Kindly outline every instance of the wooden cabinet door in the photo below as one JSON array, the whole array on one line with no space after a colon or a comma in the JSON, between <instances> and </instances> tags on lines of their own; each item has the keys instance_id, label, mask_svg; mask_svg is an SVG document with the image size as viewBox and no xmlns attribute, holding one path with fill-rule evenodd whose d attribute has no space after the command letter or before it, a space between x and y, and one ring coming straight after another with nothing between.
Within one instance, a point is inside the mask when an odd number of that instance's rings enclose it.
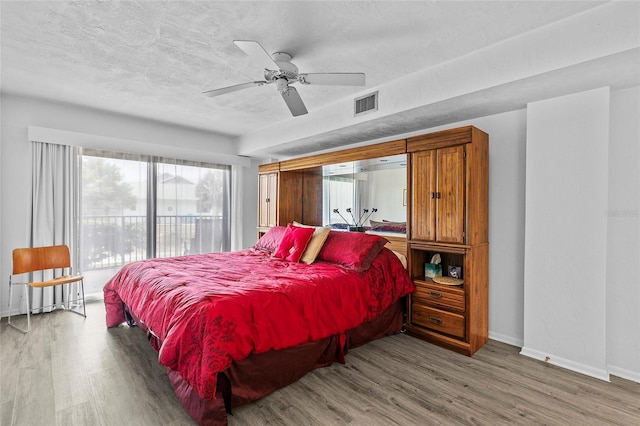
<instances>
[{"instance_id":1,"label":"wooden cabinet door","mask_svg":"<svg viewBox=\"0 0 640 426\"><path fill-rule=\"evenodd\" d=\"M430 241L435 241L436 235L435 223L436 205L435 201L436 183L436 162L437 158L435 149L434 150L420 151L411 154L411 198L412 202L411 217L411 239Z\"/></svg>"},{"instance_id":2,"label":"wooden cabinet door","mask_svg":"<svg viewBox=\"0 0 640 426\"><path fill-rule=\"evenodd\" d=\"M268 226L268 216L269 212L268 205L269 200L268 196L268 192L269 174L259 174L259 199L258 208L259 206L258 218L259 226L264 227Z\"/></svg>"},{"instance_id":3,"label":"wooden cabinet door","mask_svg":"<svg viewBox=\"0 0 640 426\"><path fill-rule=\"evenodd\" d=\"M411 177L412 189L411 229L411 239L464 244L465 183L464 144L450 147L416 152L412 153Z\"/></svg>"},{"instance_id":4,"label":"wooden cabinet door","mask_svg":"<svg viewBox=\"0 0 640 426\"><path fill-rule=\"evenodd\" d=\"M268 176L268 221L267 226L273 227L277 225L277 218L278 196L278 173L270 173Z\"/></svg>"},{"instance_id":5,"label":"wooden cabinet door","mask_svg":"<svg viewBox=\"0 0 640 426\"><path fill-rule=\"evenodd\" d=\"M464 243L465 183L464 144L437 150L437 179L436 202L436 224L435 229L437 241L449 243Z\"/></svg>"},{"instance_id":6,"label":"wooden cabinet door","mask_svg":"<svg viewBox=\"0 0 640 426\"><path fill-rule=\"evenodd\" d=\"M259 174L259 227L267 227L276 226L277 222L277 192L278 174L276 173Z\"/></svg>"}]
</instances>

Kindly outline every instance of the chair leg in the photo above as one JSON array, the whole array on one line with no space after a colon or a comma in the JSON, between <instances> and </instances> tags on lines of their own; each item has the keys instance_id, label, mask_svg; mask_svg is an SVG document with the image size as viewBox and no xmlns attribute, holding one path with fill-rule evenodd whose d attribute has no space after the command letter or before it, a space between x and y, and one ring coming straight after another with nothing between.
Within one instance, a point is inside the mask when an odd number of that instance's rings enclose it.
<instances>
[{"instance_id":1,"label":"chair leg","mask_svg":"<svg viewBox=\"0 0 640 426\"><path fill-rule=\"evenodd\" d=\"M63 285L62 291L63 295L63 308L64 306L64 302L66 299L66 308L67 310L71 310L71 298L73 286L74 283L68 283L67 285ZM66 297L65 299L64 295L64 291L66 287Z\"/></svg>"},{"instance_id":2,"label":"chair leg","mask_svg":"<svg viewBox=\"0 0 640 426\"><path fill-rule=\"evenodd\" d=\"M82 304L82 313L78 310L73 309L69 308L70 311L86 318L86 309L85 304L84 287L83 280L81 280L81 281L69 284L75 286L79 285L80 287L81 298ZM76 302L76 303L81 299L74 298L74 302ZM70 303L69 306L71 306ZM71 299L70 297L69 300Z\"/></svg>"},{"instance_id":3,"label":"chair leg","mask_svg":"<svg viewBox=\"0 0 640 426\"><path fill-rule=\"evenodd\" d=\"M86 319L86 306L85 301L84 286L84 282L82 279L80 283L81 288L82 298L83 315Z\"/></svg>"},{"instance_id":4,"label":"chair leg","mask_svg":"<svg viewBox=\"0 0 640 426\"><path fill-rule=\"evenodd\" d=\"M8 324L11 324L11 317L13 293L13 285L11 282L11 278L9 283L10 287L9 298L9 307L8 320Z\"/></svg>"},{"instance_id":5,"label":"chair leg","mask_svg":"<svg viewBox=\"0 0 640 426\"><path fill-rule=\"evenodd\" d=\"M23 284L25 290L24 295L27 308L27 327L26 329L19 327L15 324L11 322L11 317L13 285L11 285L10 290L10 298L9 305L10 303L9 311L8 324L14 328L26 334L26 333L30 332L31 327L30 326L30 314L29 291L29 285Z\"/></svg>"},{"instance_id":6,"label":"chair leg","mask_svg":"<svg viewBox=\"0 0 640 426\"><path fill-rule=\"evenodd\" d=\"M26 285L24 286L25 292L24 291L27 309L27 331L28 333L31 329L30 322L30 310L29 291L29 287L30 286Z\"/></svg>"}]
</instances>

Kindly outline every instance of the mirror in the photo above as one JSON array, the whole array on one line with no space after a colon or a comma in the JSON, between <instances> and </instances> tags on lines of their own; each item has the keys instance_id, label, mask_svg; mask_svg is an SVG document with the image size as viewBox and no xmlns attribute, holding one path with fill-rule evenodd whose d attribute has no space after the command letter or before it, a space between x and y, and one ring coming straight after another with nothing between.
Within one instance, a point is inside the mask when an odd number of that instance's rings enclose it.
<instances>
[{"instance_id":1,"label":"mirror","mask_svg":"<svg viewBox=\"0 0 640 426\"><path fill-rule=\"evenodd\" d=\"M406 234L406 187L406 154L327 165L322 167L323 185L323 223L337 229L347 229L360 231L389 232L400 234Z\"/></svg>"}]
</instances>

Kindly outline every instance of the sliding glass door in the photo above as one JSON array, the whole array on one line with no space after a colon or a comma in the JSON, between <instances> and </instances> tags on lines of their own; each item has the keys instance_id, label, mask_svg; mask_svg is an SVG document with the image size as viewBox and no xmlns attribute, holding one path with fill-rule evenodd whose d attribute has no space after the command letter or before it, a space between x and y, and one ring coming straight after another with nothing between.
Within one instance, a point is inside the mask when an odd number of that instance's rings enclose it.
<instances>
[{"instance_id":1,"label":"sliding glass door","mask_svg":"<svg viewBox=\"0 0 640 426\"><path fill-rule=\"evenodd\" d=\"M80 164L80 215L79 219L80 267L90 287L87 293L98 292L110 277L124 264L153 257L164 257L230 250L230 166L225 166L84 149L82 153Z\"/></svg>"}]
</instances>

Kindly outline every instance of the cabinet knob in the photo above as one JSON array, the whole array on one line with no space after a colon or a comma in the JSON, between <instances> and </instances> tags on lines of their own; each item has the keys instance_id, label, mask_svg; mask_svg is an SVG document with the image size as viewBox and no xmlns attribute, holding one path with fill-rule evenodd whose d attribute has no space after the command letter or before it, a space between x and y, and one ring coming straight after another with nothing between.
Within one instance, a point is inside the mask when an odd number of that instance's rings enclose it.
<instances>
[{"instance_id":1,"label":"cabinet knob","mask_svg":"<svg viewBox=\"0 0 640 426\"><path fill-rule=\"evenodd\" d=\"M442 321L440 318L432 317L429 318L430 322L431 322L437 325L439 325L443 322Z\"/></svg>"},{"instance_id":2,"label":"cabinet knob","mask_svg":"<svg viewBox=\"0 0 640 426\"><path fill-rule=\"evenodd\" d=\"M439 292L435 291L430 291L430 293L429 293L432 297L437 298L441 298L442 296L443 295Z\"/></svg>"}]
</instances>

